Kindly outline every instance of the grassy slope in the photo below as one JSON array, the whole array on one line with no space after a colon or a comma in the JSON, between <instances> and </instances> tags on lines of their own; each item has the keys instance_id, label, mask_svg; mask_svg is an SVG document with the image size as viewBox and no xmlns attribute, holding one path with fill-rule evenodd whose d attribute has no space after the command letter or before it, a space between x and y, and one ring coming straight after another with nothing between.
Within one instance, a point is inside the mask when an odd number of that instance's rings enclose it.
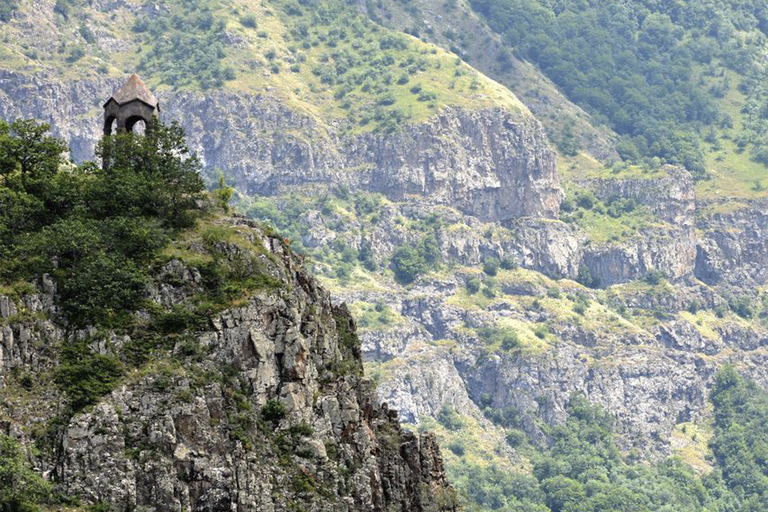
<instances>
[{"instance_id":1,"label":"grassy slope","mask_svg":"<svg viewBox=\"0 0 768 512\"><path fill-rule=\"evenodd\" d=\"M413 122L423 121L445 106L477 108L499 105L521 113L527 111L509 90L484 76L441 48L378 26L349 7L333 1L327 3L331 15L323 18L315 7L301 8L294 2L282 0L200 0L193 5L207 7L217 22L224 21L224 28L215 39L224 40L224 55L217 65L234 71L233 79L224 81L223 88L251 93L267 93L304 112L312 114L329 124L341 123L348 130L359 132L373 130L381 126L381 119L365 119L378 106L386 114L396 111L402 119ZM142 58L152 52L157 42L152 33L132 31L138 15L125 8L106 14L86 6L79 6L66 17L49 9L37 14L35 6L24 4L13 22L0 27L0 59L2 68L33 74L45 72L69 80L108 76L119 77L142 68ZM171 1L160 6L161 18L171 20L176 16L192 27L201 11L190 10L183 2ZM156 73L142 76L152 88L199 89L199 84L180 81L170 84ZM330 83L324 75L344 60L345 73ZM189 63L166 62L157 67L183 67ZM44 41L29 34L47 32L51 37ZM100 49L100 45L118 48L113 53ZM130 3L137 8L142 3L134 0ZM198 30L200 38L209 33Z\"/></svg>"}]
</instances>

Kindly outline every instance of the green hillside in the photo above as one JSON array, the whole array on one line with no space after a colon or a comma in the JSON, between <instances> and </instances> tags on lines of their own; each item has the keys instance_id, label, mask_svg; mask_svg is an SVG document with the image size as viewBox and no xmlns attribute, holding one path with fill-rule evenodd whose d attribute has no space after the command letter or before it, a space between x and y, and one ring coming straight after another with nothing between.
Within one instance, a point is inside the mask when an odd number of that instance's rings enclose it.
<instances>
[{"instance_id":1,"label":"green hillside","mask_svg":"<svg viewBox=\"0 0 768 512\"><path fill-rule=\"evenodd\" d=\"M597 197L594 182L630 183L665 178L665 163L686 167L695 179L697 219L752 207L768 193L768 0L675 0L393 0L359 2L340 0L126 0L116 8L102 10L86 0L46 0L44 10L35 2L0 0L0 70L72 81L120 78L137 70L154 91L205 94L232 92L269 96L337 135L391 134L449 107L501 107L525 116L533 115L501 78L512 75L529 98L539 98L553 112L546 121L564 195L560 218L544 220L563 229L546 234L553 246L563 232L564 245L627 250L630 259L660 237L661 245L684 233L632 197ZM761 512L768 509L768 444L763 426L768 417L767 393L726 363L752 349L758 367L768 326L768 295L765 287L709 286L692 273L679 283L655 267L654 254L641 254L649 263L635 280L601 290L585 265L575 265L569 279L524 268L503 244L522 236L514 223L480 223L453 209L426 204L419 195L396 200L339 184L292 184L269 198L235 194L238 212L269 224L336 296L347 298L361 333L398 340L411 335L417 340L401 357L380 357L366 366L379 385L398 378L410 387L409 365L429 366L455 356L476 372L490 359L516 368L572 342L574 359L587 372L607 366L633 366L624 349L642 359L666 356L660 338L681 325L694 363L726 365L701 401L708 407L702 418L677 417L668 457L647 458L650 444L667 439L622 439L611 411L588 403L578 392L567 397L563 423L538 416L546 397L537 395L530 414L467 393L470 412L446 405L411 428L434 430L441 442L449 474L468 512ZM246 292L276 285L265 275L248 273L213 250L221 240L251 243L191 203L172 213L160 191L173 176L117 183L86 164L71 176L60 156L63 146L36 133L55 154L27 184L17 166L0 177L0 201L20 205L0 212L0 293L15 296L40 272L54 275L64 293L63 311L75 321L113 329L136 329L120 311L138 307L151 267L175 258L200 267L215 285L188 310L152 314L139 345L126 348L119 362L71 353L55 384L81 399L67 414L88 406L164 347L158 341L241 299ZM576 135L585 123L616 138L612 157L596 158ZM0 477L25 466L18 448L0 435ZM449 333L424 335L433 320L419 308L445 307ZM14 137L34 126L12 130L0 121L0 144L15 145ZM49 491L30 474L29 502ZM133 211L125 205L163 204L163 211ZM488 63L476 55L496 44L501 48ZM481 19L477 33L460 30ZM189 183L191 192L201 193L197 177ZM493 69L498 82L476 70ZM700 348L711 341L714 354Z\"/></svg>"},{"instance_id":2,"label":"green hillside","mask_svg":"<svg viewBox=\"0 0 768 512\"><path fill-rule=\"evenodd\" d=\"M343 131L397 130L403 123L424 121L445 106L479 107L501 105L518 112L526 110L511 92L483 76L445 50L412 37L383 28L340 0L309 4L286 0L207 0L192 2L173 0L157 6L160 16L141 10L120 9L107 15L78 0L58 0L51 19L35 18L32 4L14 3L6 7L40 28L51 31L57 48L53 53L40 47L41 41L27 38L30 27L12 23L0 25L0 37L5 43L0 50L1 67L32 74L50 72L68 81L119 75L139 71L154 89L170 88L199 91L221 88L252 93L269 93L297 110L314 115L325 125L341 119Z\"/></svg>"},{"instance_id":3,"label":"green hillside","mask_svg":"<svg viewBox=\"0 0 768 512\"><path fill-rule=\"evenodd\" d=\"M558 4L535 0L472 0L472 6L515 54L536 64L569 98L592 114L594 123L604 124L621 136L617 148L622 157L633 162L645 162L652 167L659 161L684 165L699 180L698 191L701 197L733 196L742 197L764 196L768 138L765 52L768 8L764 2L717 2L705 0L664 3L643 0L566 2ZM560 145L561 152L575 154L580 148Z\"/></svg>"}]
</instances>

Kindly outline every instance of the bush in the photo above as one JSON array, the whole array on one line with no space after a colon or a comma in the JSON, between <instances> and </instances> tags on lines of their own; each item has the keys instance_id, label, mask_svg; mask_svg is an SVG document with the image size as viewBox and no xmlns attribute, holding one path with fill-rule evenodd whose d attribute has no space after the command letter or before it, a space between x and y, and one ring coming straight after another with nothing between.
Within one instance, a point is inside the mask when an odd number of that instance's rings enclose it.
<instances>
[{"instance_id":1,"label":"bush","mask_svg":"<svg viewBox=\"0 0 768 512\"><path fill-rule=\"evenodd\" d=\"M286 410L284 405L277 400L271 399L262 407L261 414L263 419L272 423L275 424L284 418L286 414Z\"/></svg>"},{"instance_id":2,"label":"bush","mask_svg":"<svg viewBox=\"0 0 768 512\"><path fill-rule=\"evenodd\" d=\"M396 280L403 284L408 284L414 281L416 277L436 267L441 258L437 238L433 235L428 235L421 240L417 246L406 245L401 247L393 253L391 260Z\"/></svg>"},{"instance_id":3,"label":"bush","mask_svg":"<svg viewBox=\"0 0 768 512\"><path fill-rule=\"evenodd\" d=\"M18 8L18 0L3 0L0 4L0 22L6 23L10 21Z\"/></svg>"},{"instance_id":4,"label":"bush","mask_svg":"<svg viewBox=\"0 0 768 512\"><path fill-rule=\"evenodd\" d=\"M89 349L86 342L81 341L65 345L62 350L60 365L55 374L54 381L66 394L69 406L72 412L77 412L88 406L96 403L98 399L112 391L123 375L123 364L113 355L106 355L95 353Z\"/></svg>"},{"instance_id":5,"label":"bush","mask_svg":"<svg viewBox=\"0 0 768 512\"><path fill-rule=\"evenodd\" d=\"M488 275L493 277L497 275L499 270L500 264L499 260L495 259L489 259L483 262L483 272Z\"/></svg>"},{"instance_id":6,"label":"bush","mask_svg":"<svg viewBox=\"0 0 768 512\"><path fill-rule=\"evenodd\" d=\"M439 412L437 416L438 422L444 427L449 430L454 431L460 430L463 426L463 421L461 417L454 408L447 405L444 405Z\"/></svg>"},{"instance_id":7,"label":"bush","mask_svg":"<svg viewBox=\"0 0 768 512\"><path fill-rule=\"evenodd\" d=\"M591 210L598 202L598 201L594 194L590 191L581 190L577 192L576 197L576 205L581 208L588 210Z\"/></svg>"},{"instance_id":8,"label":"bush","mask_svg":"<svg viewBox=\"0 0 768 512\"><path fill-rule=\"evenodd\" d=\"M51 485L29 467L23 451L19 443L10 437L0 434L0 512L35 512L40 510L38 504L48 501L51 496Z\"/></svg>"},{"instance_id":9,"label":"bush","mask_svg":"<svg viewBox=\"0 0 768 512\"><path fill-rule=\"evenodd\" d=\"M466 446L465 442L459 439L455 439L448 444L448 449L457 456L461 457L465 454Z\"/></svg>"},{"instance_id":10,"label":"bush","mask_svg":"<svg viewBox=\"0 0 768 512\"><path fill-rule=\"evenodd\" d=\"M550 332L548 327L544 324L538 324L534 331L535 336L540 339L545 339Z\"/></svg>"},{"instance_id":11,"label":"bush","mask_svg":"<svg viewBox=\"0 0 768 512\"><path fill-rule=\"evenodd\" d=\"M656 286L664 282L666 278L666 274L660 270L655 269L650 271L644 276L643 280L648 284L652 286Z\"/></svg>"},{"instance_id":12,"label":"bush","mask_svg":"<svg viewBox=\"0 0 768 512\"><path fill-rule=\"evenodd\" d=\"M501 347L503 350L508 351L514 350L520 346L520 341L517 332L513 331L506 331L503 336Z\"/></svg>"},{"instance_id":13,"label":"bush","mask_svg":"<svg viewBox=\"0 0 768 512\"><path fill-rule=\"evenodd\" d=\"M741 297L733 298L729 301L729 306L731 310L739 316L745 319L750 319L754 317L755 313L755 308L752 301L750 297L746 296Z\"/></svg>"},{"instance_id":14,"label":"bush","mask_svg":"<svg viewBox=\"0 0 768 512\"><path fill-rule=\"evenodd\" d=\"M472 294L473 295L477 293L480 289L482 284L480 280L477 278L472 278L467 281L466 286L468 293Z\"/></svg>"},{"instance_id":15,"label":"bush","mask_svg":"<svg viewBox=\"0 0 768 512\"><path fill-rule=\"evenodd\" d=\"M526 440L526 433L516 429L512 429L507 432L506 437L506 441L509 446L513 448L516 448L524 444Z\"/></svg>"},{"instance_id":16,"label":"bush","mask_svg":"<svg viewBox=\"0 0 768 512\"><path fill-rule=\"evenodd\" d=\"M253 14L248 14L243 16L240 20L241 24L246 27L249 28L253 28L253 29L257 28L257 20L255 15Z\"/></svg>"},{"instance_id":17,"label":"bush","mask_svg":"<svg viewBox=\"0 0 768 512\"><path fill-rule=\"evenodd\" d=\"M501 259L500 264L501 268L505 270L516 270L518 267L518 263L513 257L509 256L505 256L505 257Z\"/></svg>"},{"instance_id":18,"label":"bush","mask_svg":"<svg viewBox=\"0 0 768 512\"><path fill-rule=\"evenodd\" d=\"M592 277L591 272L587 266L582 264L579 267L578 271L577 282L587 287L592 288L596 288L599 284L597 280Z\"/></svg>"}]
</instances>

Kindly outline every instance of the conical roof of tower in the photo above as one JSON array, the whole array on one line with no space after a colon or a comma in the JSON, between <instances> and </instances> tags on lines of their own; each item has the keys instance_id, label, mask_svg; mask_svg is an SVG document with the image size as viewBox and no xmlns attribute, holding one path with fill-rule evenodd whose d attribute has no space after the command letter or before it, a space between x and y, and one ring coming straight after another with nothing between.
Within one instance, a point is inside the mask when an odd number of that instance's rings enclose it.
<instances>
[{"instance_id":1,"label":"conical roof of tower","mask_svg":"<svg viewBox=\"0 0 768 512\"><path fill-rule=\"evenodd\" d=\"M158 108L158 100L147 87L137 74L133 74L129 79L119 90L114 93L110 99L115 101L121 105L137 100L142 102L154 108Z\"/></svg>"}]
</instances>

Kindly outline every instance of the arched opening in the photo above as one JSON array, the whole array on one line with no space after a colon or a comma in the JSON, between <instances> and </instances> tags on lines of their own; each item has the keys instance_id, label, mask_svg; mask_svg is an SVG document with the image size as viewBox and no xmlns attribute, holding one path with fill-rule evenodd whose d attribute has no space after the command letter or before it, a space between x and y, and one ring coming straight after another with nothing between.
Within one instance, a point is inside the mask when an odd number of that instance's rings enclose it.
<instances>
[{"instance_id":1,"label":"arched opening","mask_svg":"<svg viewBox=\"0 0 768 512\"><path fill-rule=\"evenodd\" d=\"M147 125L145 120L142 117L136 116L129 118L126 122L126 130L128 133L132 133L140 135L144 135L146 132Z\"/></svg>"},{"instance_id":2,"label":"arched opening","mask_svg":"<svg viewBox=\"0 0 768 512\"><path fill-rule=\"evenodd\" d=\"M116 133L117 129L117 120L115 116L110 116L105 120L104 131L104 135L112 135Z\"/></svg>"}]
</instances>

